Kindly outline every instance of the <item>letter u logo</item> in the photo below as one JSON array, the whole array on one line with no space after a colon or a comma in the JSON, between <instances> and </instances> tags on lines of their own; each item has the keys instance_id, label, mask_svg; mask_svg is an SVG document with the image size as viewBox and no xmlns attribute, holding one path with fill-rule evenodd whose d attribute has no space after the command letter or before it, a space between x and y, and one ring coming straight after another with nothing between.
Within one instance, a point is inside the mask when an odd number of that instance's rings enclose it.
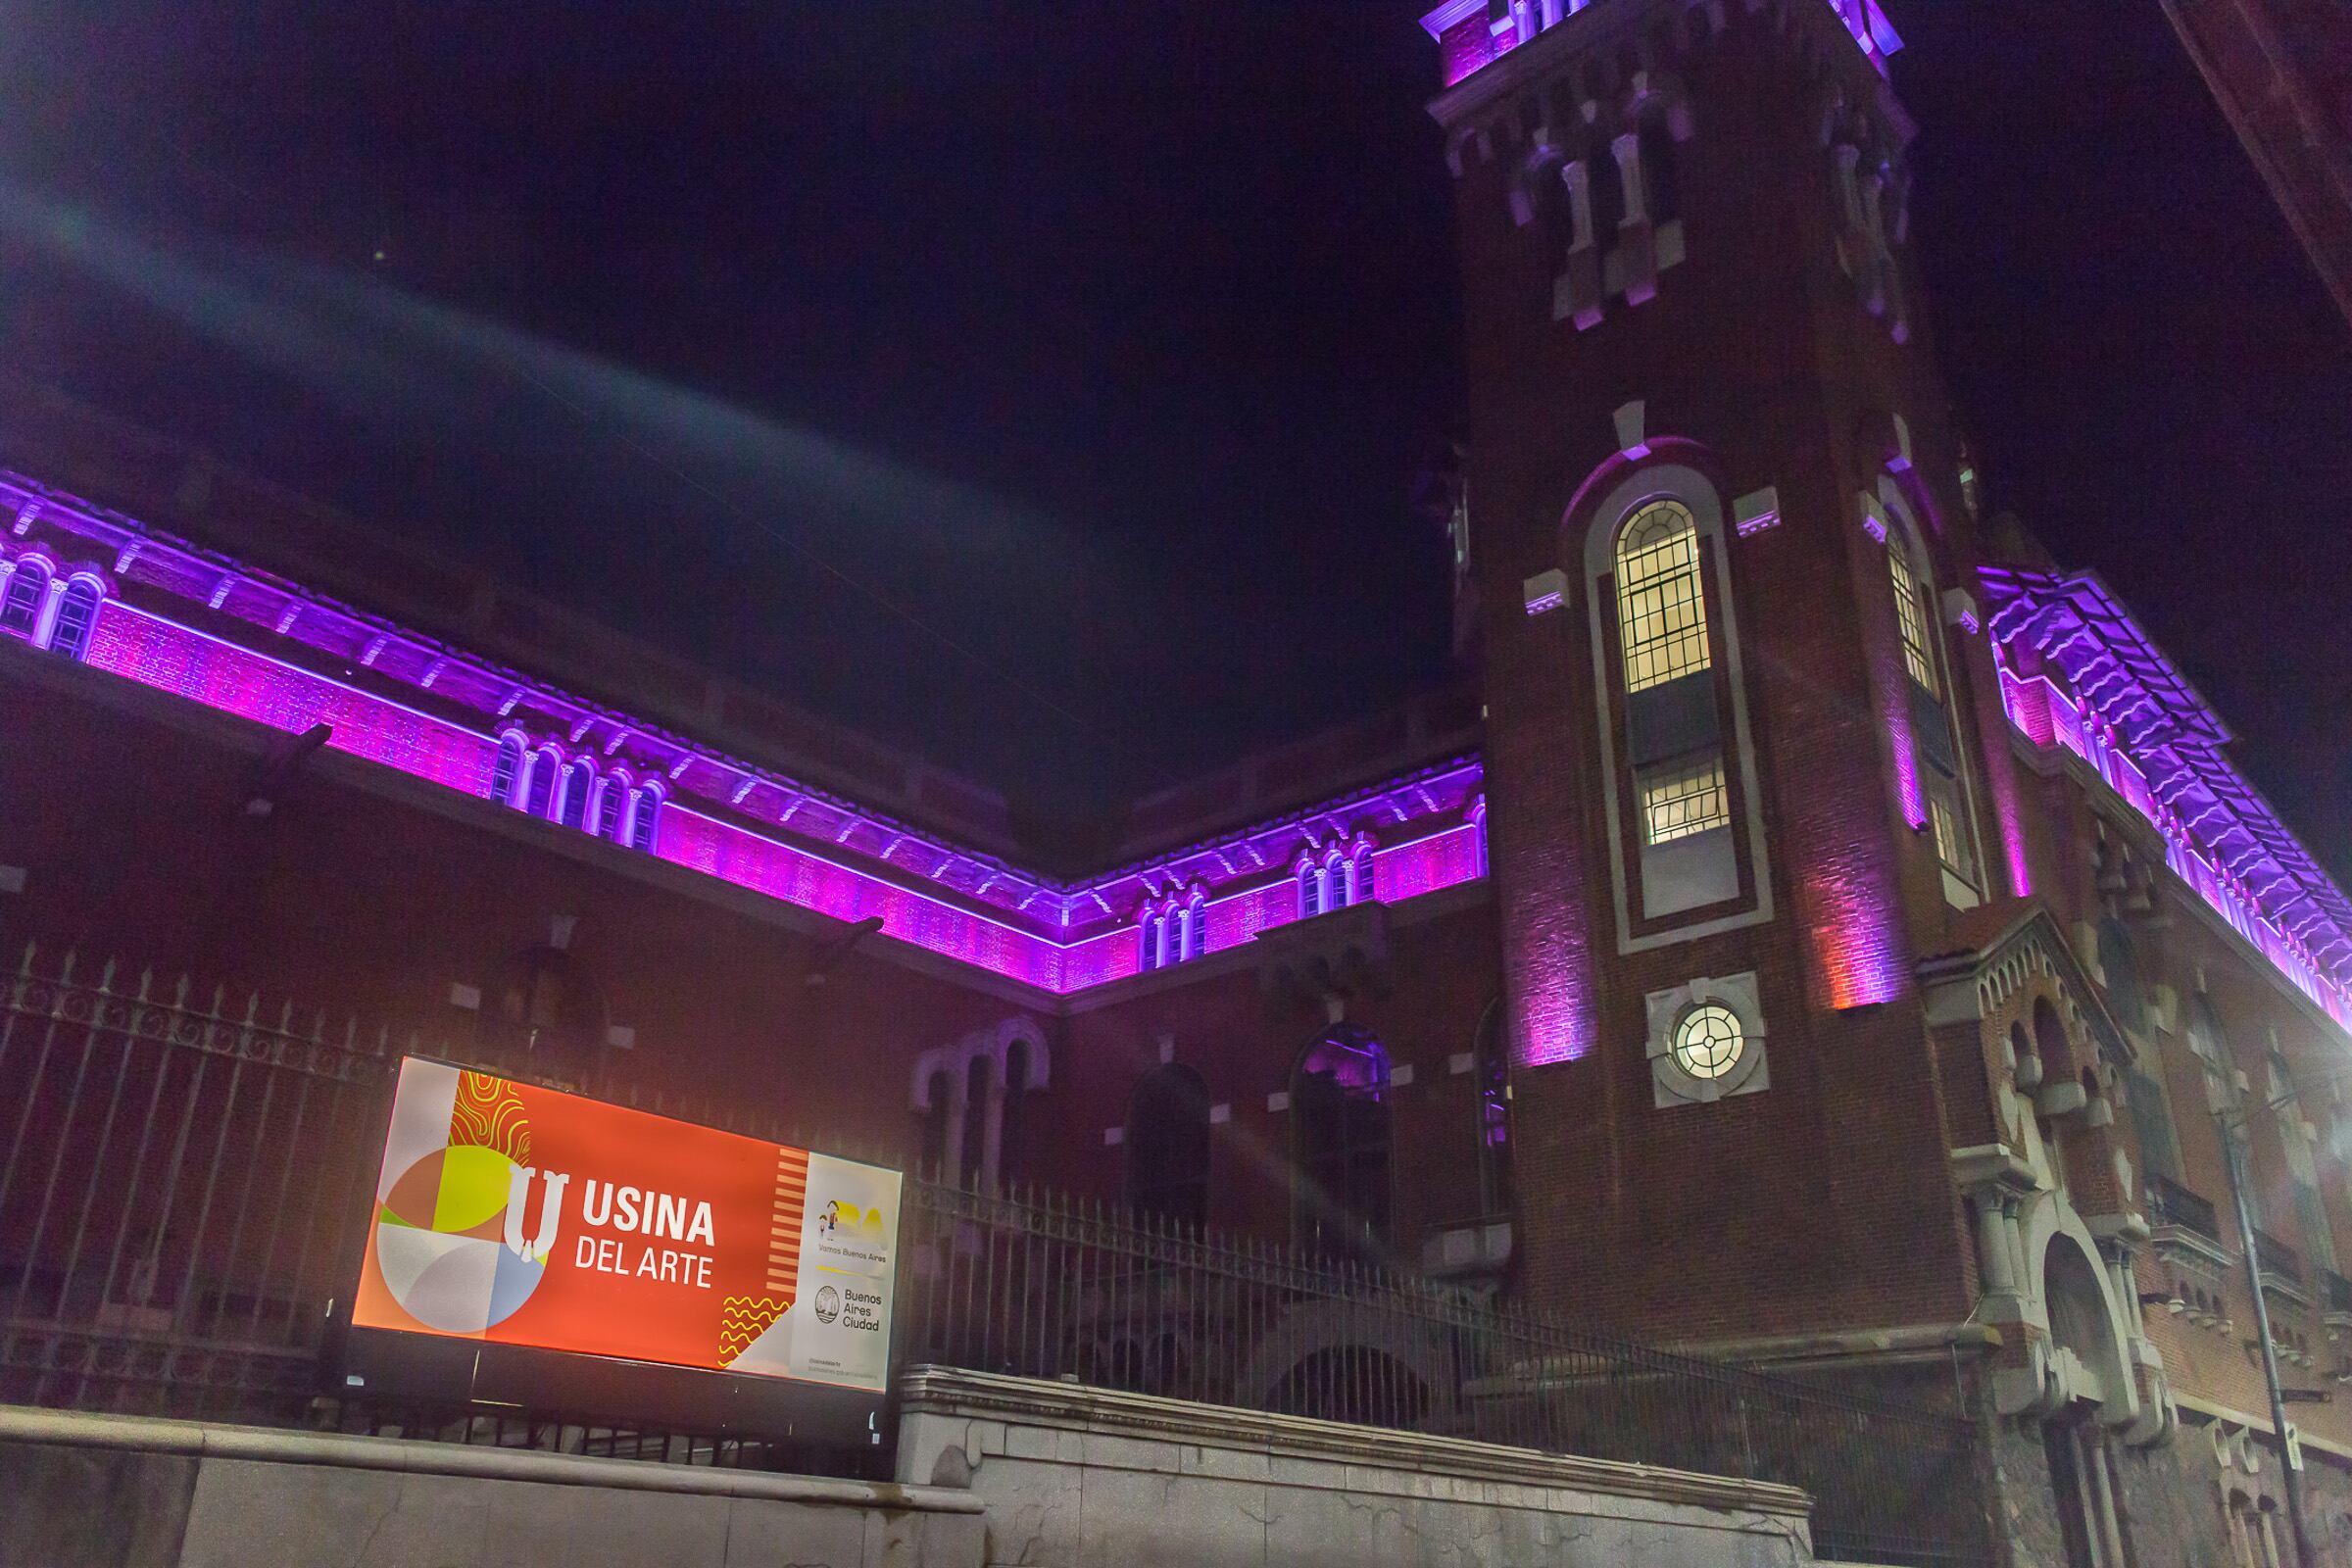
<instances>
[{"instance_id":1,"label":"letter u logo","mask_svg":"<svg viewBox=\"0 0 2352 1568\"><path fill-rule=\"evenodd\" d=\"M543 1264L551 1254L559 1235L562 1201L568 1179L568 1173L544 1173L545 1194L536 1238L526 1247L523 1238L524 1219L532 1176L541 1174L533 1167L517 1167L514 1170L505 1217L505 1243L518 1256Z\"/></svg>"}]
</instances>

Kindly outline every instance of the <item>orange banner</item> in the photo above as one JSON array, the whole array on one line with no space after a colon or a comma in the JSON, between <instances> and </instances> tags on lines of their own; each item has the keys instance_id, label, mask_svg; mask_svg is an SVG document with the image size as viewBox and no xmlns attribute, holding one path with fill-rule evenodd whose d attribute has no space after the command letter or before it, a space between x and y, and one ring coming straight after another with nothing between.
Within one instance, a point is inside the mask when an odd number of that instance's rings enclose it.
<instances>
[{"instance_id":1,"label":"orange banner","mask_svg":"<svg viewBox=\"0 0 2352 1568\"><path fill-rule=\"evenodd\" d=\"M414 1057L402 1063L353 1320L357 1325L879 1390L886 1387L900 1178L896 1173Z\"/></svg>"}]
</instances>

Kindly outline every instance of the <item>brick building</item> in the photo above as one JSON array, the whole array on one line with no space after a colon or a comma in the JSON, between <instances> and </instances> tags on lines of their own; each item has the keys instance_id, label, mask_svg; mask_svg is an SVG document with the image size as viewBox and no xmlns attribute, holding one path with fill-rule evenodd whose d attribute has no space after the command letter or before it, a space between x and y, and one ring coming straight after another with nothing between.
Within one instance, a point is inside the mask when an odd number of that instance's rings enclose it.
<instances>
[{"instance_id":1,"label":"brick building","mask_svg":"<svg viewBox=\"0 0 2352 1568\"><path fill-rule=\"evenodd\" d=\"M0 850L16 935L110 952L335 1007L621 1099L784 1105L817 1137L986 1184L1033 1180L1200 1222L1351 1250L1715 1351L1956 1402L1985 1417L1984 1503L2017 1563L2271 1563L2286 1550L2278 1476L2213 1103L2246 1120L2263 1289L2293 1385L2319 1396L2352 1375L2351 1202L2341 1096L2352 907L2228 760L2228 729L2094 575L2063 572L2011 520L1982 517L1960 424L1937 378L1904 218L1910 126L1882 71L1899 41L1869 0L1453 0L1430 15L1449 84L1434 105L1458 181L1473 438L1453 530L1475 682L1141 802L1083 835L1041 835L988 792L376 536L27 384L2 398ZM2352 1552L2352 1413L2298 1401L2313 1536L2338 1562Z\"/></svg>"}]
</instances>

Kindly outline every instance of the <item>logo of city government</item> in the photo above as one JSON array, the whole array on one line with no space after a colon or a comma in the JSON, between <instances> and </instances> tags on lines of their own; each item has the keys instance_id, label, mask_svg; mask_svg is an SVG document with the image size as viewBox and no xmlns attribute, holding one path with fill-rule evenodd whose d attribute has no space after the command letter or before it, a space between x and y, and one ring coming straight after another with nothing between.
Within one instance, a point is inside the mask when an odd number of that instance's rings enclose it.
<instances>
[{"instance_id":1,"label":"logo of city government","mask_svg":"<svg viewBox=\"0 0 2352 1568\"><path fill-rule=\"evenodd\" d=\"M384 1284L398 1306L427 1328L453 1334L479 1334L509 1318L528 1300L543 1279L555 1246L566 1174L536 1172L530 1165L530 1127L514 1087L482 1073L462 1073L445 1146L415 1160L390 1183L376 1214L375 1249ZM541 1190L537 1234L526 1238L523 1230L534 1175Z\"/></svg>"},{"instance_id":2,"label":"logo of city government","mask_svg":"<svg viewBox=\"0 0 2352 1568\"><path fill-rule=\"evenodd\" d=\"M841 1301L839 1292L833 1287L829 1285L820 1288L815 1297L814 1312L819 1324L831 1325L839 1315Z\"/></svg>"}]
</instances>

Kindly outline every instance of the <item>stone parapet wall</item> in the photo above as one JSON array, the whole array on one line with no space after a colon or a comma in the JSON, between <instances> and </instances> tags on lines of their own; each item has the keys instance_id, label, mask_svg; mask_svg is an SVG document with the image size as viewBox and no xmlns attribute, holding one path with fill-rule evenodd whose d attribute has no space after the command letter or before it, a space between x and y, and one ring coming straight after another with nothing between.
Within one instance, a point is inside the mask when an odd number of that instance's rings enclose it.
<instances>
[{"instance_id":1,"label":"stone parapet wall","mask_svg":"<svg viewBox=\"0 0 2352 1568\"><path fill-rule=\"evenodd\" d=\"M1443 1560L1468 1568L1532 1562L1721 1568L1791 1568L1812 1562L1806 1494L1790 1488L1131 1395L1075 1385L917 1366L905 1376L898 1474L904 1479L969 1488L988 1507L984 1563L1054 1568L1101 1564L1387 1568Z\"/></svg>"},{"instance_id":2,"label":"stone parapet wall","mask_svg":"<svg viewBox=\"0 0 2352 1568\"><path fill-rule=\"evenodd\" d=\"M576 1568L730 1568L790 1563L805 1568L978 1568L982 1504L968 1493L547 1452L0 1407L0 1568L499 1568L523 1562Z\"/></svg>"}]
</instances>

